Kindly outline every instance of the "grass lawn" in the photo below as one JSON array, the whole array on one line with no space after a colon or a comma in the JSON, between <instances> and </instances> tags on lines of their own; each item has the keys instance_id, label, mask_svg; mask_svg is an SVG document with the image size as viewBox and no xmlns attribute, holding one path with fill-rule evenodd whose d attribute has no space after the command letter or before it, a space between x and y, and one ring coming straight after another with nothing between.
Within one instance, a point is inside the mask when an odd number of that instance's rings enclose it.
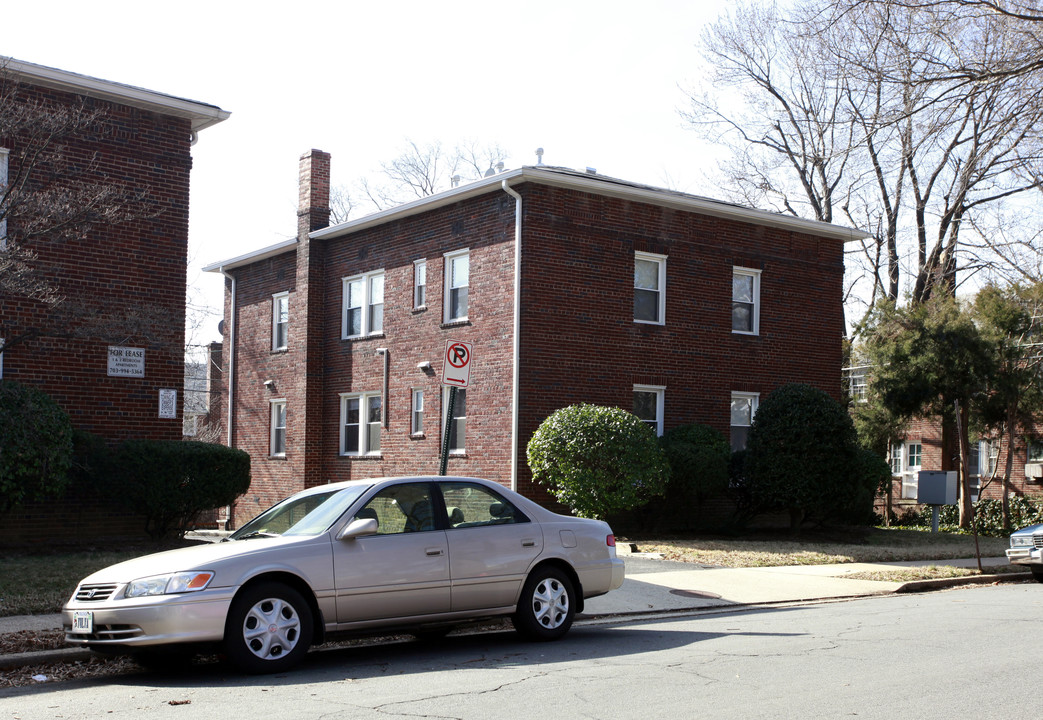
<instances>
[{"instance_id":1,"label":"grass lawn","mask_svg":"<svg viewBox=\"0 0 1043 720\"><path fill-rule=\"evenodd\" d=\"M857 529L845 534L810 532L798 538L782 532L737 539L728 538L671 540L659 539L646 541L632 540L640 552L660 553L666 559L719 567L754 567L918 560L939 560L975 557L974 536L905 529L866 528ZM1008 538L983 538L979 538L982 557L1003 557L1008 544Z\"/></svg>"},{"instance_id":2,"label":"grass lawn","mask_svg":"<svg viewBox=\"0 0 1043 720\"><path fill-rule=\"evenodd\" d=\"M109 565L144 554L143 550L139 548L134 550L110 551L83 551L35 555L31 554L0 554L0 616L54 613L58 612L74 591L79 581L91 573Z\"/></svg>"}]
</instances>

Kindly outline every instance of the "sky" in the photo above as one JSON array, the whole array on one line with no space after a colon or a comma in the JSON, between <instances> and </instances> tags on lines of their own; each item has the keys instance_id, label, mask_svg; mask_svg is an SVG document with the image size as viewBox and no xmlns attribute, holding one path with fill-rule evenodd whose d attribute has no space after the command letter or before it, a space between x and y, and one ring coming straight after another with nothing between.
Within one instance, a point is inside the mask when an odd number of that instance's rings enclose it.
<instances>
[{"instance_id":1,"label":"sky","mask_svg":"<svg viewBox=\"0 0 1043 720\"><path fill-rule=\"evenodd\" d=\"M719 15L722 0L526 0L510 3L398 0L268 3L212 1L184 6L148 2L43 0L4 7L3 26L19 30L3 34L0 55L211 104L233 113L226 121L202 131L194 148L189 240L189 300L221 310L223 278L200 268L290 238L296 233L297 159L313 147L331 153L332 185L347 185L364 176L375 177L381 163L402 154L408 141L500 145L507 153L507 169L536 163L536 148L543 147L545 164L579 168L591 167L614 177L711 196L712 148L684 123L679 112L687 106L685 90L699 83L702 63L697 46L702 27ZM200 344L219 339L216 316L189 340Z\"/></svg>"}]
</instances>

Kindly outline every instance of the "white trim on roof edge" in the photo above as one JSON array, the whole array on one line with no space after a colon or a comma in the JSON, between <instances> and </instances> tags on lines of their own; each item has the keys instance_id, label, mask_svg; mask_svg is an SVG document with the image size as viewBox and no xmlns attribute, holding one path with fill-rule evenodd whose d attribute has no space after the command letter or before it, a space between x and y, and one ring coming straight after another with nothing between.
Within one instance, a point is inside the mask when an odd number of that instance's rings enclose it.
<instances>
[{"instance_id":1,"label":"white trim on roof edge","mask_svg":"<svg viewBox=\"0 0 1043 720\"><path fill-rule=\"evenodd\" d=\"M675 209L809 234L845 242L871 237L866 232L848 227L750 208L708 198L632 183L603 175L590 174L563 168L526 166L487 177L466 185L310 233L312 239L331 239L445 206L479 195L500 191L502 182L506 180L515 188L523 182L532 182L667 207ZM232 269L261 260L290 249L295 240L207 266L204 270Z\"/></svg>"},{"instance_id":2,"label":"white trim on roof edge","mask_svg":"<svg viewBox=\"0 0 1043 720\"><path fill-rule=\"evenodd\" d=\"M80 74L18 60L0 55L0 72L7 72L27 83L66 91L132 106L168 115L190 119L193 131L197 132L227 119L231 113L213 105L175 97L154 91L104 80Z\"/></svg>"}]
</instances>

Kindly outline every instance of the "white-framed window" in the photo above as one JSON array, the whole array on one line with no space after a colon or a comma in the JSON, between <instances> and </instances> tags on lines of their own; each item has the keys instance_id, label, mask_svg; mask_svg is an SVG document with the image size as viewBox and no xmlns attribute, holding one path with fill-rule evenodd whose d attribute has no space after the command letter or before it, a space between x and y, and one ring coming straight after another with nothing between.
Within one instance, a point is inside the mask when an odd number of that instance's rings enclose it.
<instances>
[{"instance_id":1,"label":"white-framed window","mask_svg":"<svg viewBox=\"0 0 1043 720\"><path fill-rule=\"evenodd\" d=\"M412 392L411 433L415 435L423 434L424 430L424 426L423 422L424 416L424 390L415 388Z\"/></svg>"},{"instance_id":2,"label":"white-framed window","mask_svg":"<svg viewBox=\"0 0 1043 720\"><path fill-rule=\"evenodd\" d=\"M633 385L633 414L646 424L650 426L657 436L663 435L665 387L659 386Z\"/></svg>"},{"instance_id":3,"label":"white-framed window","mask_svg":"<svg viewBox=\"0 0 1043 720\"><path fill-rule=\"evenodd\" d=\"M867 400L868 376L867 378L868 368L864 367L852 367L847 369L849 385L849 395L852 402L865 403Z\"/></svg>"},{"instance_id":4,"label":"white-framed window","mask_svg":"<svg viewBox=\"0 0 1043 720\"><path fill-rule=\"evenodd\" d=\"M750 428L759 403L759 393L733 392L731 396L730 417L730 434L731 450L735 452L746 448Z\"/></svg>"},{"instance_id":5,"label":"white-framed window","mask_svg":"<svg viewBox=\"0 0 1043 720\"><path fill-rule=\"evenodd\" d=\"M288 346L289 308L289 296L288 292L273 294L272 305L272 351L286 350Z\"/></svg>"},{"instance_id":6,"label":"white-framed window","mask_svg":"<svg viewBox=\"0 0 1043 720\"><path fill-rule=\"evenodd\" d=\"M1030 437L1026 439L1027 454L1026 455L1026 462L1033 463L1043 463L1043 438L1035 437Z\"/></svg>"},{"instance_id":7,"label":"white-framed window","mask_svg":"<svg viewBox=\"0 0 1043 720\"><path fill-rule=\"evenodd\" d=\"M666 256L635 251L634 272L634 322L665 325Z\"/></svg>"},{"instance_id":8,"label":"white-framed window","mask_svg":"<svg viewBox=\"0 0 1043 720\"><path fill-rule=\"evenodd\" d=\"M0 146L0 195L2 195L9 178L9 149ZM7 225L6 216L0 218L0 250L7 248Z\"/></svg>"},{"instance_id":9,"label":"white-framed window","mask_svg":"<svg viewBox=\"0 0 1043 720\"><path fill-rule=\"evenodd\" d=\"M463 250L445 254L444 303L444 322L451 322L467 320L468 316L469 294L469 250Z\"/></svg>"},{"instance_id":10,"label":"white-framed window","mask_svg":"<svg viewBox=\"0 0 1043 720\"><path fill-rule=\"evenodd\" d=\"M461 454L465 453L466 429L466 400L467 390L457 387L454 403L450 434L449 448L450 454ZM442 396L442 427L444 431L449 402L449 395L452 388L444 388Z\"/></svg>"},{"instance_id":11,"label":"white-framed window","mask_svg":"<svg viewBox=\"0 0 1043 720\"><path fill-rule=\"evenodd\" d=\"M272 399L270 403L270 457L286 457L287 408L286 399Z\"/></svg>"},{"instance_id":12,"label":"white-framed window","mask_svg":"<svg viewBox=\"0 0 1043 720\"><path fill-rule=\"evenodd\" d=\"M979 475L983 477L992 477L997 471L1000 446L1000 442L996 440L983 439L979 441L979 460L978 467Z\"/></svg>"},{"instance_id":13,"label":"white-framed window","mask_svg":"<svg viewBox=\"0 0 1043 720\"><path fill-rule=\"evenodd\" d=\"M346 393L341 395L341 436L340 449L341 455L380 455L380 437L382 421L381 393Z\"/></svg>"},{"instance_id":14,"label":"white-framed window","mask_svg":"<svg viewBox=\"0 0 1043 720\"><path fill-rule=\"evenodd\" d=\"M343 304L342 337L346 339L383 333L384 273L383 269L374 272L343 279Z\"/></svg>"},{"instance_id":15,"label":"white-framed window","mask_svg":"<svg viewBox=\"0 0 1043 720\"><path fill-rule=\"evenodd\" d=\"M422 308L426 306L427 270L427 264L425 259L414 261L413 303L414 308Z\"/></svg>"},{"instance_id":16,"label":"white-framed window","mask_svg":"<svg viewBox=\"0 0 1043 720\"><path fill-rule=\"evenodd\" d=\"M738 267L733 267L732 304L732 333L755 335L759 334L760 296L760 284L761 270Z\"/></svg>"},{"instance_id":17,"label":"white-framed window","mask_svg":"<svg viewBox=\"0 0 1043 720\"><path fill-rule=\"evenodd\" d=\"M901 447L902 459L902 481L901 498L906 499L916 499L918 494L918 474L922 467L922 443L918 441L908 441Z\"/></svg>"}]
</instances>

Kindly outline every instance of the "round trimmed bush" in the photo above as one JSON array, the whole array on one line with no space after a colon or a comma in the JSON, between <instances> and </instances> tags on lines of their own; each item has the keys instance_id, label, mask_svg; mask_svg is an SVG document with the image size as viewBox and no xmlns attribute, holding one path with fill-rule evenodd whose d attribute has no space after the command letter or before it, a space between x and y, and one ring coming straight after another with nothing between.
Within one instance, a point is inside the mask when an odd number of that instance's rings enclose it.
<instances>
[{"instance_id":1,"label":"round trimmed bush","mask_svg":"<svg viewBox=\"0 0 1043 720\"><path fill-rule=\"evenodd\" d=\"M609 514L637 508L664 491L669 475L669 466L654 431L634 415L619 408L581 404L560 409L548 417L539 427L527 446L527 460L535 480L547 486L555 498L581 517L605 518Z\"/></svg>"}]
</instances>

